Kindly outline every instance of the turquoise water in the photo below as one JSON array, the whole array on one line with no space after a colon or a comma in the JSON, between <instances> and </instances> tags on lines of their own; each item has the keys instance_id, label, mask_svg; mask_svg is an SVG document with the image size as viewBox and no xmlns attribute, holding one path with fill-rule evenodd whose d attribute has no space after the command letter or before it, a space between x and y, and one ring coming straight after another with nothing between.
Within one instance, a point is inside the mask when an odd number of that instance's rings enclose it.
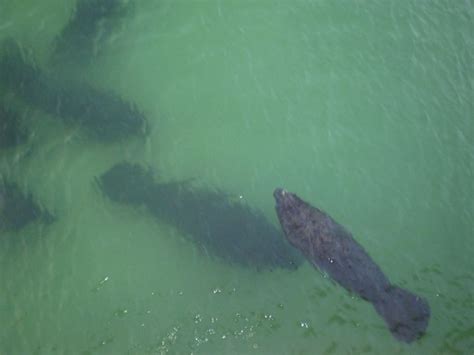
<instances>
[{"instance_id":1,"label":"turquoise water","mask_svg":"<svg viewBox=\"0 0 474 355\"><path fill-rule=\"evenodd\" d=\"M470 1L384 1L170 0L166 1L137 1L133 12L117 27L91 65L72 69L98 88L111 89L138 105L152 123L151 133L145 140L136 138L112 144L88 140L79 130L64 125L32 107L21 107L32 133L27 145L0 152L0 172L30 191L59 217L57 222L46 227L37 222L16 233L2 233L0 240L0 354L472 354L474 347L474 213L473 28L474 4ZM219 188L259 209L277 226L272 190L280 185L322 208L347 227L394 282L429 299L432 315L426 336L409 346L396 341L369 304L352 296L305 263L296 271L261 272L228 265L203 254L172 226L160 224L143 211L115 204L101 197L92 181L116 162L126 159L151 165L161 181L193 179L206 186ZM68 20L74 1L1 1L0 6L0 38L14 37L36 57L41 66L47 67L53 40ZM14 100L11 93L2 91L5 100Z\"/></svg>"}]
</instances>

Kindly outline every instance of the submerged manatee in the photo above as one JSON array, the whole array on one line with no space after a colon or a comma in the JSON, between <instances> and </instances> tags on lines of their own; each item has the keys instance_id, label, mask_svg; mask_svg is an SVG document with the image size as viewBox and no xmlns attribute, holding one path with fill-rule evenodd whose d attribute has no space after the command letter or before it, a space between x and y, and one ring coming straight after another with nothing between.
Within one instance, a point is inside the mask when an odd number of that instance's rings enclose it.
<instances>
[{"instance_id":1,"label":"submerged manatee","mask_svg":"<svg viewBox=\"0 0 474 355\"><path fill-rule=\"evenodd\" d=\"M426 300L406 290L391 284L379 267L371 258L363 248L343 226L339 224L323 211L316 208L307 203L294 194L281 189L275 189L274 194L276 202L276 211L285 234L290 243L301 252L312 265L324 272L347 290L358 295L372 304L377 312L386 322L393 336L399 340L409 343L424 335L430 316L430 309Z\"/></svg>"},{"instance_id":2,"label":"submerged manatee","mask_svg":"<svg viewBox=\"0 0 474 355\"><path fill-rule=\"evenodd\" d=\"M0 104L0 148L8 148L16 146L26 141L27 135L26 131L21 125L18 113L7 107Z\"/></svg>"},{"instance_id":3,"label":"submerged manatee","mask_svg":"<svg viewBox=\"0 0 474 355\"><path fill-rule=\"evenodd\" d=\"M19 230L28 224L38 219L39 219L48 224L54 222L55 218L47 210L40 207L34 200L31 193L26 194L22 192L18 185L15 183L2 180L0 176L0 231L5 230Z\"/></svg>"},{"instance_id":4,"label":"submerged manatee","mask_svg":"<svg viewBox=\"0 0 474 355\"><path fill-rule=\"evenodd\" d=\"M279 229L267 221L262 213L239 201L235 201L226 194L220 191L195 186L187 182L178 182L156 183L153 178L152 173L139 165L125 162L115 165L97 180L104 194L114 201L131 205L145 205L150 213L157 219L171 225L188 237L203 251L228 262L258 269L267 269L278 268L295 269L301 263L302 259L284 239Z\"/></svg>"},{"instance_id":5,"label":"submerged manatee","mask_svg":"<svg viewBox=\"0 0 474 355\"><path fill-rule=\"evenodd\" d=\"M28 104L39 109L48 114L61 119L65 122L81 127L92 137L101 141L114 141L127 138L136 135L145 135L148 131L148 122L144 114L138 110L135 104L126 101L114 93L97 89L84 82L69 80L51 74L38 68L32 61L26 58L19 44L9 37L3 41L0 50L0 84L15 94Z\"/></svg>"},{"instance_id":6,"label":"submerged manatee","mask_svg":"<svg viewBox=\"0 0 474 355\"><path fill-rule=\"evenodd\" d=\"M68 62L81 64L89 61L96 55L106 38L110 36L113 30L131 9L131 3L121 0L77 0L74 11L69 21L55 40L53 56L53 62Z\"/></svg>"}]
</instances>

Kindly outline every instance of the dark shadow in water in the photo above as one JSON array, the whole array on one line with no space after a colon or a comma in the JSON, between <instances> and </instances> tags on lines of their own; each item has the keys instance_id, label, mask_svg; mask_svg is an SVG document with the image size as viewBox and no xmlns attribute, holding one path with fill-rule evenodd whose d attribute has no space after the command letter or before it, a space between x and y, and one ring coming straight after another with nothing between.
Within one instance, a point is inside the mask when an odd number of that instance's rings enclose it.
<instances>
[{"instance_id":1,"label":"dark shadow in water","mask_svg":"<svg viewBox=\"0 0 474 355\"><path fill-rule=\"evenodd\" d=\"M97 180L101 189L106 196L117 202L138 206L145 205L150 213L159 220L171 224L185 235L191 237L201 249L228 262L259 269L270 269L277 268L296 269L300 264L302 259L286 242L281 232L265 219L263 214L238 201L232 201L229 196L222 192L195 187L188 182L155 183L151 172L141 166L124 162L115 165Z\"/></svg>"}]
</instances>

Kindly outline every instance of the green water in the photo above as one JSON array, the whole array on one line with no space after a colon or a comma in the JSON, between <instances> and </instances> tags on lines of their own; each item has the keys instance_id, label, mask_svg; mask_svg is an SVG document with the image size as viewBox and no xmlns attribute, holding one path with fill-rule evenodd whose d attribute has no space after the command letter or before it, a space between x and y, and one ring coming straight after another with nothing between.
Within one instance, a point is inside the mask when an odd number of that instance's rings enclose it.
<instances>
[{"instance_id":1,"label":"green water","mask_svg":"<svg viewBox=\"0 0 474 355\"><path fill-rule=\"evenodd\" d=\"M31 191L59 220L48 227L35 223L17 233L3 233L0 237L0 354L472 354L474 347L474 125L473 121L474 5L472 1L388 1L169 0L163 1L136 1L134 12L117 28L92 65L80 69L83 78L98 87L111 89L138 105L153 125L147 140L135 138L111 145L94 141L27 105L22 109L32 133L28 145L0 152L0 173ZM295 271L259 272L225 264L205 255L169 225L159 224L143 211L121 206L100 197L92 179L125 158L152 166L161 181L194 178L205 186L220 188L259 209L277 226L272 191L277 185L293 191L329 213L348 228L394 282L427 298L432 314L426 336L409 346L395 341L371 306L323 277L307 263ZM67 22L74 2L69 0L25 1L0 0L0 38L14 37L46 67L54 37Z\"/></svg>"}]
</instances>

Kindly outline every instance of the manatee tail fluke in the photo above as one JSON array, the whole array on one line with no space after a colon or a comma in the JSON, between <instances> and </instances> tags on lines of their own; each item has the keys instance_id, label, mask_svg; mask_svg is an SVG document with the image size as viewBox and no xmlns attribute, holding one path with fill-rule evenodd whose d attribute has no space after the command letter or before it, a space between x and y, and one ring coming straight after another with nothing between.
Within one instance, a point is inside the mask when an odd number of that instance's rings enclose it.
<instances>
[{"instance_id":1,"label":"manatee tail fluke","mask_svg":"<svg viewBox=\"0 0 474 355\"><path fill-rule=\"evenodd\" d=\"M424 334L429 322L430 314L430 308L426 300L406 290L396 286L390 286L378 301L373 303L377 312L386 322L393 336L399 340L409 343L419 338Z\"/></svg>"}]
</instances>

